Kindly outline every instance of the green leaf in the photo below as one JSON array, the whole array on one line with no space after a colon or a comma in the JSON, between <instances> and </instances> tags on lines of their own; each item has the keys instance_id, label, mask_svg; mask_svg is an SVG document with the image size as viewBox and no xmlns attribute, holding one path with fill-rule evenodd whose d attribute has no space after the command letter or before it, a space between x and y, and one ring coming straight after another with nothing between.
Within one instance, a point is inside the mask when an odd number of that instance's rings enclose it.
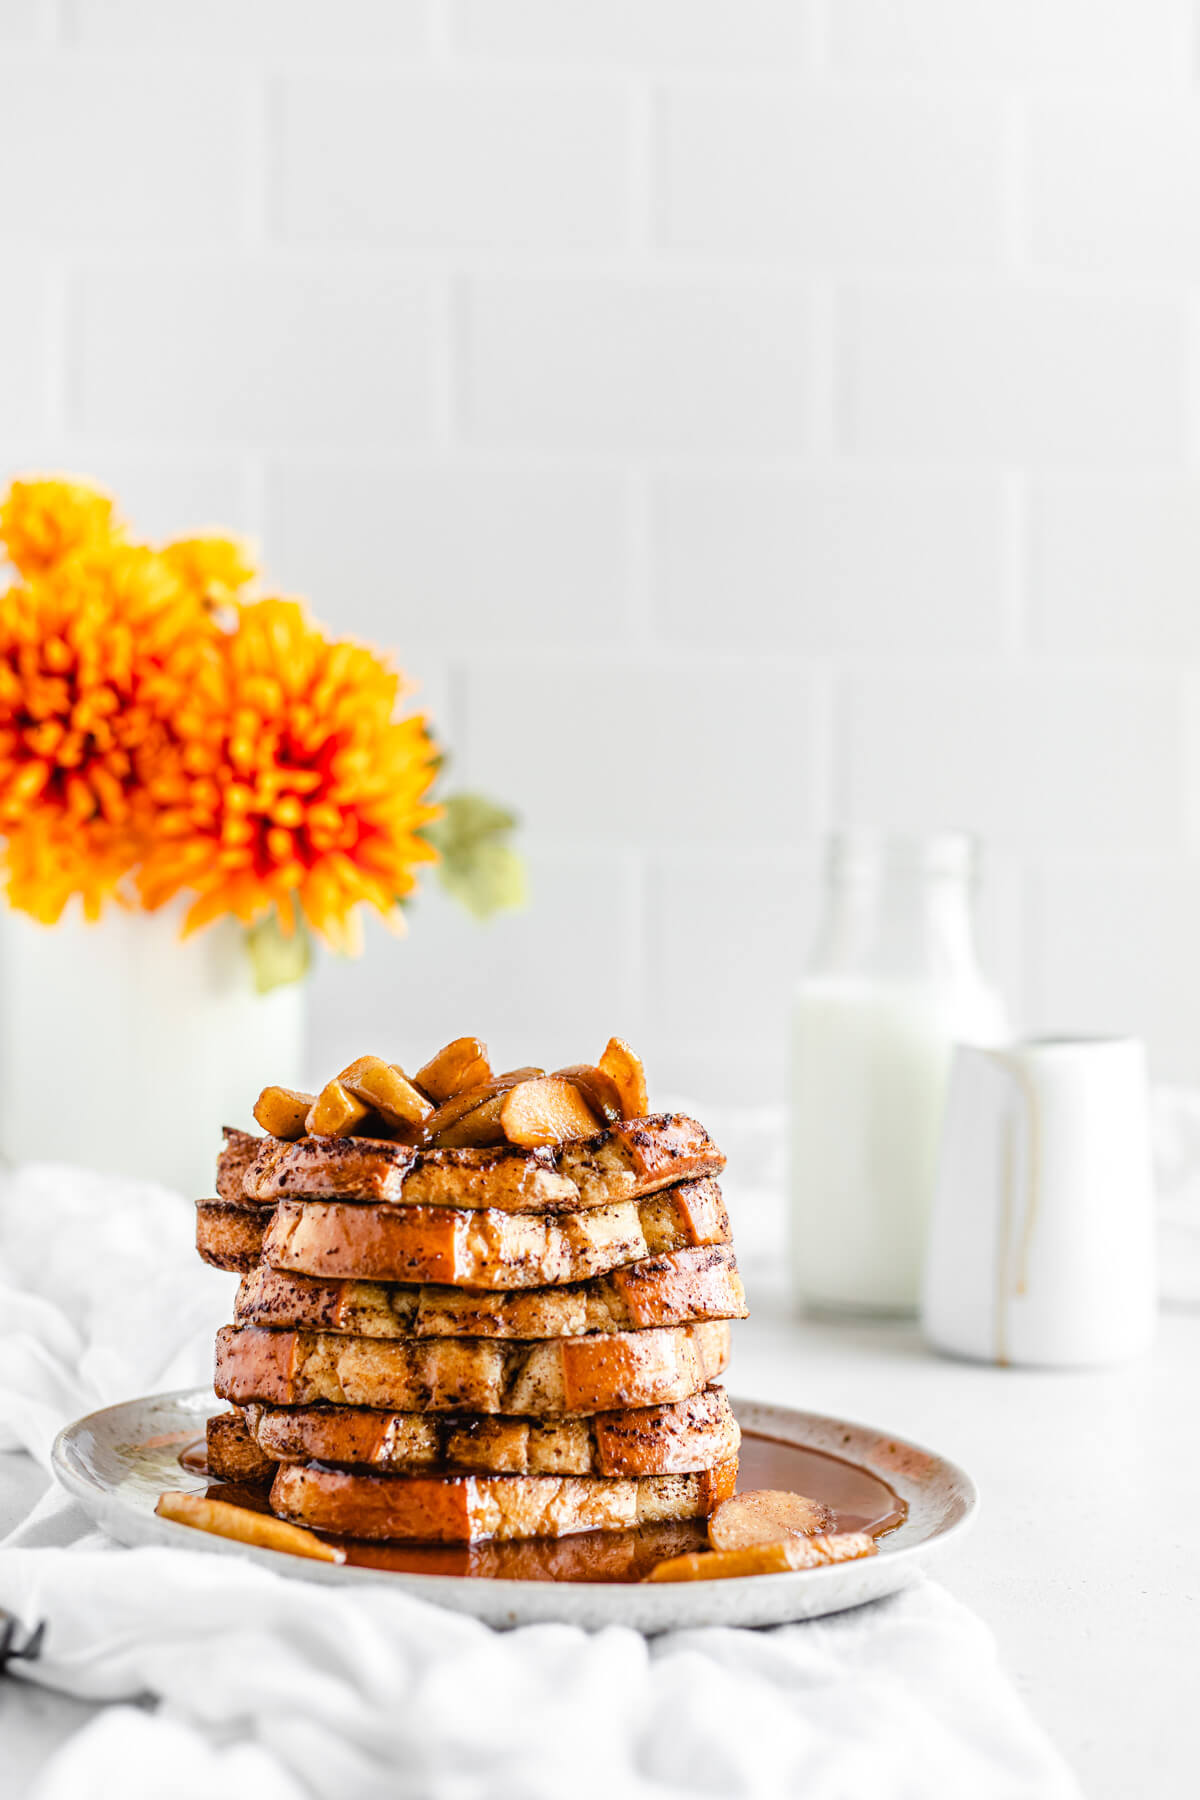
<instances>
[{"instance_id":1,"label":"green leaf","mask_svg":"<svg viewBox=\"0 0 1200 1800\"><path fill-rule=\"evenodd\" d=\"M426 828L426 835L439 853L439 876L444 889L476 918L484 919L499 911L520 909L526 903L527 891L524 861L506 840L518 823L517 815L478 794L459 794L446 797L443 816Z\"/></svg>"},{"instance_id":2,"label":"green leaf","mask_svg":"<svg viewBox=\"0 0 1200 1800\"><path fill-rule=\"evenodd\" d=\"M477 919L485 919L500 911L523 909L527 899L526 871L522 858L511 846L485 841L465 856L442 862L441 881L446 891Z\"/></svg>"},{"instance_id":3,"label":"green leaf","mask_svg":"<svg viewBox=\"0 0 1200 1800\"><path fill-rule=\"evenodd\" d=\"M290 935L284 933L275 909L246 931L246 944L252 967L255 991L261 995L281 986L304 979L310 970L312 959L311 937L303 921L298 919L295 929Z\"/></svg>"},{"instance_id":4,"label":"green leaf","mask_svg":"<svg viewBox=\"0 0 1200 1800\"><path fill-rule=\"evenodd\" d=\"M517 816L481 795L462 793L447 796L443 802L443 816L425 827L425 834L443 856L452 857L477 844L514 829L518 822Z\"/></svg>"}]
</instances>

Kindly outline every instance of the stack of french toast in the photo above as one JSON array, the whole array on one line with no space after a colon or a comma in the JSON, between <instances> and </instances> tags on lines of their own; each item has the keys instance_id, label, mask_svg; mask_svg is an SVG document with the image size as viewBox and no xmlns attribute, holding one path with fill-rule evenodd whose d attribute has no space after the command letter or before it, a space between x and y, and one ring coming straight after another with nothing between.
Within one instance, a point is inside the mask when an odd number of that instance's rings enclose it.
<instances>
[{"instance_id":1,"label":"stack of french toast","mask_svg":"<svg viewBox=\"0 0 1200 1800\"><path fill-rule=\"evenodd\" d=\"M735 1490L740 1434L722 1385L732 1321L747 1313L718 1179L725 1159L700 1124L682 1115L649 1113L642 1064L625 1043L612 1039L597 1064L493 1074L482 1042L458 1038L412 1074L378 1057L360 1057L315 1095L268 1087L254 1109L264 1136L229 1130L218 1164L217 1198L198 1202L197 1243L206 1262L241 1274L232 1324L218 1333L215 1389L232 1408L209 1422L208 1469L224 1482L270 1481L270 1509L282 1520L351 1539L444 1544L551 1538L704 1519Z\"/></svg>"}]
</instances>

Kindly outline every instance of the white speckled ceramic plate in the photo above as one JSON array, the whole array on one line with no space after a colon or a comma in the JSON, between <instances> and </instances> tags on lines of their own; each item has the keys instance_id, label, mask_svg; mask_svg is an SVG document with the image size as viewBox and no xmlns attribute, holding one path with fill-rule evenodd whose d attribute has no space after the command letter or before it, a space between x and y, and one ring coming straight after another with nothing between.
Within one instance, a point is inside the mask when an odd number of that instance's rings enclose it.
<instances>
[{"instance_id":1,"label":"white speckled ceramic plate","mask_svg":"<svg viewBox=\"0 0 1200 1800\"><path fill-rule=\"evenodd\" d=\"M127 1546L159 1544L246 1557L299 1579L338 1583L387 1582L500 1627L553 1619L592 1628L617 1623L648 1632L703 1625L765 1626L840 1611L888 1594L908 1584L952 1538L959 1537L977 1509L977 1491L968 1474L942 1457L871 1428L786 1407L734 1400L743 1431L841 1458L883 1479L908 1506L904 1523L881 1539L878 1555L857 1561L787 1574L671 1584L490 1579L398 1572L319 1562L276 1551L255 1549L156 1517L154 1506L164 1488L205 1491L207 1479L179 1466L180 1447L202 1436L206 1417L223 1408L210 1391L192 1390L147 1397L98 1411L64 1429L55 1443L53 1461L58 1478L102 1529Z\"/></svg>"}]
</instances>

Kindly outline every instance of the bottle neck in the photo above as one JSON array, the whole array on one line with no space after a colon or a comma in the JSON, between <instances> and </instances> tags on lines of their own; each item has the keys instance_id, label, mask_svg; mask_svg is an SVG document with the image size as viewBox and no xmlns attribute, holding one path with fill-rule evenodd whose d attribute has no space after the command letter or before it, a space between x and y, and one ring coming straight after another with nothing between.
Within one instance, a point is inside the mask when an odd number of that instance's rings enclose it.
<instances>
[{"instance_id":1,"label":"bottle neck","mask_svg":"<svg viewBox=\"0 0 1200 1800\"><path fill-rule=\"evenodd\" d=\"M814 972L947 982L981 979L975 944L972 882L967 875L886 867L873 874L830 874L823 921L809 966Z\"/></svg>"}]
</instances>

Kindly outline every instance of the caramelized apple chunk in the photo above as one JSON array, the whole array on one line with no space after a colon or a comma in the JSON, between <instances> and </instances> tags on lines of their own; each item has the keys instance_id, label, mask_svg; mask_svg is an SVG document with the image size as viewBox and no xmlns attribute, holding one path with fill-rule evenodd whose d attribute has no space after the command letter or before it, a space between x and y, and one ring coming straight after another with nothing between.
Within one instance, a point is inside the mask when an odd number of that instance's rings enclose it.
<instances>
[{"instance_id":1,"label":"caramelized apple chunk","mask_svg":"<svg viewBox=\"0 0 1200 1800\"><path fill-rule=\"evenodd\" d=\"M562 1077L551 1076L524 1082L512 1088L505 1097L500 1116L504 1134L511 1143L530 1148L556 1144L568 1139L592 1136L599 1128L601 1123L576 1086Z\"/></svg>"},{"instance_id":2,"label":"caramelized apple chunk","mask_svg":"<svg viewBox=\"0 0 1200 1800\"><path fill-rule=\"evenodd\" d=\"M824 1566L874 1555L878 1549L875 1541L867 1532L786 1538L774 1543L760 1543L738 1549L695 1552L669 1559L657 1565L645 1579L651 1582L677 1582L775 1574Z\"/></svg>"},{"instance_id":3,"label":"caramelized apple chunk","mask_svg":"<svg viewBox=\"0 0 1200 1800\"><path fill-rule=\"evenodd\" d=\"M603 1125L644 1116L648 1106L643 1068L639 1058L623 1040L611 1038L598 1065L572 1064L547 1077L541 1068L527 1067L493 1076L484 1042L466 1036L448 1043L411 1078L400 1066L376 1056L359 1056L315 1096L279 1087L264 1088L254 1109L255 1120L274 1137L292 1141L302 1136L390 1135L409 1145L457 1147L508 1143L533 1148L593 1134ZM494 1104L519 1089L528 1089L506 1106Z\"/></svg>"},{"instance_id":4,"label":"caramelized apple chunk","mask_svg":"<svg viewBox=\"0 0 1200 1800\"><path fill-rule=\"evenodd\" d=\"M167 1491L160 1494L155 1510L158 1516L255 1547L277 1550L335 1564L345 1563L345 1550L323 1540L307 1529L231 1503L181 1491Z\"/></svg>"},{"instance_id":5,"label":"caramelized apple chunk","mask_svg":"<svg viewBox=\"0 0 1200 1800\"><path fill-rule=\"evenodd\" d=\"M530 1067L507 1072L478 1087L463 1090L443 1103L422 1122L427 1142L442 1144L444 1133L480 1105L498 1095L506 1093L520 1082L542 1076L542 1069Z\"/></svg>"},{"instance_id":6,"label":"caramelized apple chunk","mask_svg":"<svg viewBox=\"0 0 1200 1800\"><path fill-rule=\"evenodd\" d=\"M440 1132L437 1142L440 1147L452 1148L475 1147L504 1144L506 1140L502 1124L502 1112L507 1096L506 1092L485 1100Z\"/></svg>"},{"instance_id":7,"label":"caramelized apple chunk","mask_svg":"<svg viewBox=\"0 0 1200 1800\"><path fill-rule=\"evenodd\" d=\"M486 1045L475 1037L463 1037L449 1043L417 1071L412 1080L438 1106L465 1090L484 1086L492 1080Z\"/></svg>"},{"instance_id":8,"label":"caramelized apple chunk","mask_svg":"<svg viewBox=\"0 0 1200 1800\"><path fill-rule=\"evenodd\" d=\"M352 1094L337 1078L326 1084L311 1106L306 1119L306 1129L311 1135L330 1136L348 1136L367 1116L370 1108Z\"/></svg>"},{"instance_id":9,"label":"caramelized apple chunk","mask_svg":"<svg viewBox=\"0 0 1200 1800\"><path fill-rule=\"evenodd\" d=\"M611 1075L594 1065L571 1065L555 1071L555 1075L571 1082L579 1091L587 1103L604 1123L618 1123L623 1115L621 1094Z\"/></svg>"},{"instance_id":10,"label":"caramelized apple chunk","mask_svg":"<svg viewBox=\"0 0 1200 1800\"><path fill-rule=\"evenodd\" d=\"M432 1103L413 1084L399 1067L374 1056L363 1056L342 1071L338 1079L353 1097L379 1114L387 1124L398 1129L421 1124L433 1111Z\"/></svg>"},{"instance_id":11,"label":"caramelized apple chunk","mask_svg":"<svg viewBox=\"0 0 1200 1800\"><path fill-rule=\"evenodd\" d=\"M647 1114L649 1107L644 1068L640 1058L624 1040L614 1037L609 1041L600 1059L599 1068L612 1078L620 1094L622 1110L621 1116L625 1119L641 1118Z\"/></svg>"},{"instance_id":12,"label":"caramelized apple chunk","mask_svg":"<svg viewBox=\"0 0 1200 1800\"><path fill-rule=\"evenodd\" d=\"M802 1495L777 1490L753 1490L736 1494L716 1507L708 1522L709 1540L714 1549L722 1551L738 1550L757 1545L772 1544L787 1538L828 1532L835 1524L834 1514L827 1505Z\"/></svg>"},{"instance_id":13,"label":"caramelized apple chunk","mask_svg":"<svg viewBox=\"0 0 1200 1800\"><path fill-rule=\"evenodd\" d=\"M262 1090L253 1109L253 1115L258 1124L270 1135L282 1140L295 1141L305 1134L307 1116L316 1099L314 1095L278 1086L268 1086Z\"/></svg>"}]
</instances>

